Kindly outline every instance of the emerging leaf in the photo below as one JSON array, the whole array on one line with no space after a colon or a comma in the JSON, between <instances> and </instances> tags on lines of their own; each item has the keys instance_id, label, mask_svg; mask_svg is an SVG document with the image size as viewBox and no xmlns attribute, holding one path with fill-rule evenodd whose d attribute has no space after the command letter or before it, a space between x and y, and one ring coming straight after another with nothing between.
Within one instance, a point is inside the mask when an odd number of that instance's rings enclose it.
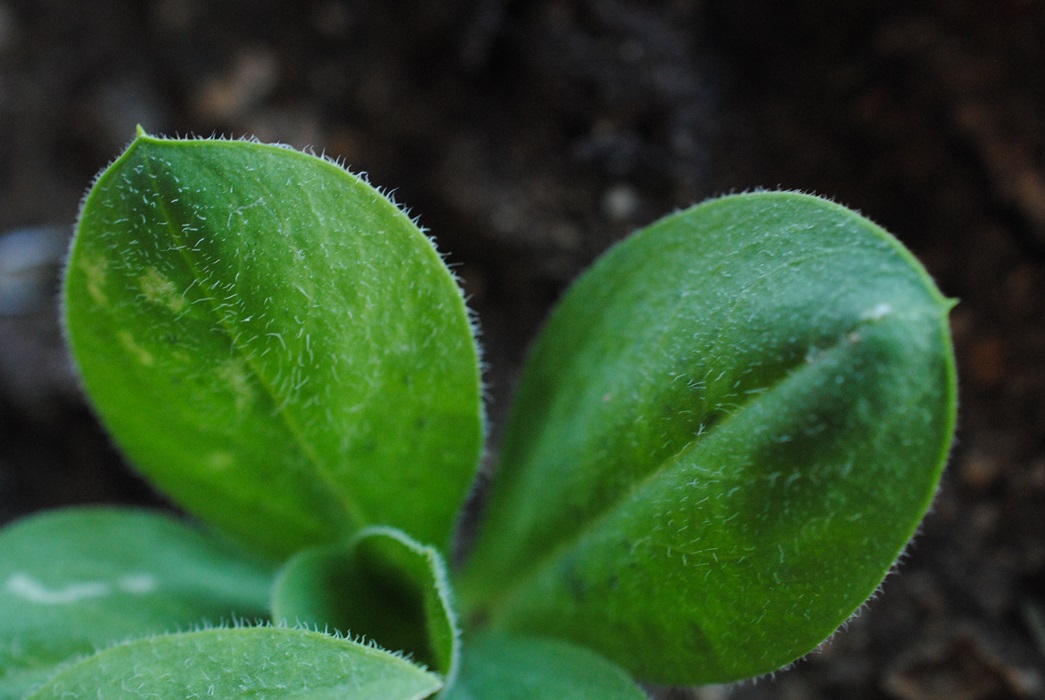
<instances>
[{"instance_id":1,"label":"emerging leaf","mask_svg":"<svg viewBox=\"0 0 1045 700\"><path fill-rule=\"evenodd\" d=\"M560 640L556 640L485 633L466 642L460 678L442 697L447 700L643 700L648 697L628 676L623 670L588 650Z\"/></svg>"},{"instance_id":2,"label":"emerging leaf","mask_svg":"<svg viewBox=\"0 0 1045 700\"><path fill-rule=\"evenodd\" d=\"M438 672L451 682L457 670L458 633L445 566L439 553L433 548L420 545L401 532L390 528L368 528L360 533L347 545L332 545L305 550L291 558L281 571L273 588L272 609L275 621L334 629L344 634L371 639L385 648L404 652Z\"/></svg>"},{"instance_id":3,"label":"emerging leaf","mask_svg":"<svg viewBox=\"0 0 1045 700\"><path fill-rule=\"evenodd\" d=\"M810 196L777 192L725 197L663 219L611 250L566 295L535 347L520 385L484 527L459 589L465 608L503 629L558 636L588 645L645 679L681 685L725 681L765 673L792 661L822 642L873 593L914 531L934 494L952 437L955 411L955 373L946 316L950 306L911 255L883 230L843 207Z\"/></svg>"},{"instance_id":4,"label":"emerging leaf","mask_svg":"<svg viewBox=\"0 0 1045 700\"><path fill-rule=\"evenodd\" d=\"M216 624L238 618L267 616L268 592L274 574L268 567L166 516L141 512L95 508L63 510L30 517L0 530L0 699L21 698L30 687L48 678L61 663L130 637L172 631L206 623Z\"/></svg>"},{"instance_id":5,"label":"emerging leaf","mask_svg":"<svg viewBox=\"0 0 1045 700\"><path fill-rule=\"evenodd\" d=\"M140 132L126 152L98 178L83 206L64 284L69 341L90 397L113 436L138 467L187 509L280 557L312 544L330 542L367 524L390 524L426 542L445 547L476 467L483 433L476 345L461 292L431 244L405 214L366 183L327 160L279 147L239 141L157 139Z\"/></svg>"},{"instance_id":6,"label":"emerging leaf","mask_svg":"<svg viewBox=\"0 0 1045 700\"><path fill-rule=\"evenodd\" d=\"M117 697L153 698L175 700L186 698L305 698L312 700L421 700L442 688L441 680L393 654L345 639L299 629L262 627L258 628L218 629L168 635L125 643L96 654L63 670L26 700Z\"/></svg>"}]
</instances>

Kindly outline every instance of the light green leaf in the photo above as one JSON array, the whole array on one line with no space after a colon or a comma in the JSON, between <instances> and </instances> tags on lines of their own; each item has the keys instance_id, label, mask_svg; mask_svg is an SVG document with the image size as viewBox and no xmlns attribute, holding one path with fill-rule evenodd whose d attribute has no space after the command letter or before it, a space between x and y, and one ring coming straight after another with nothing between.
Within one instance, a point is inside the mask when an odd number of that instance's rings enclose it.
<instances>
[{"instance_id":1,"label":"light green leaf","mask_svg":"<svg viewBox=\"0 0 1045 700\"><path fill-rule=\"evenodd\" d=\"M458 588L464 609L500 628L558 636L586 644L647 680L678 684L725 681L772 671L816 647L872 594L914 531L935 492L954 428L955 373L946 316L950 306L911 255L885 231L843 207L807 195L777 192L725 197L663 219L613 249L567 293L535 347L520 385L483 531Z\"/></svg>"},{"instance_id":2,"label":"light green leaf","mask_svg":"<svg viewBox=\"0 0 1045 700\"><path fill-rule=\"evenodd\" d=\"M153 481L191 512L279 555L332 540L368 524L394 525L425 541L445 547L477 465L483 435L477 350L461 292L430 242L402 211L368 184L329 161L281 147L242 141L158 139L140 132L127 151L100 176L84 202L65 280L65 303L69 340L90 397L120 446Z\"/></svg>"},{"instance_id":3,"label":"light green leaf","mask_svg":"<svg viewBox=\"0 0 1045 700\"><path fill-rule=\"evenodd\" d=\"M105 698L155 698L159 700L182 700L186 698L308 698L312 700L421 700L442 688L439 678L390 653L348 640L300 629L261 627L257 628L215 629L162 636L125 643L98 653L61 671L26 700L67 700Z\"/></svg>"},{"instance_id":4,"label":"light green leaf","mask_svg":"<svg viewBox=\"0 0 1045 700\"><path fill-rule=\"evenodd\" d=\"M643 700L647 697L623 670L590 651L559 640L523 637L487 633L466 640L461 673L456 684L439 697L448 700Z\"/></svg>"},{"instance_id":5,"label":"light green leaf","mask_svg":"<svg viewBox=\"0 0 1045 700\"><path fill-rule=\"evenodd\" d=\"M266 615L272 571L247 556L167 516L135 511L94 508L62 510L29 517L0 530L0 698L21 698L29 687L46 679L60 663L130 637L176 630L208 622L213 624Z\"/></svg>"},{"instance_id":6,"label":"light green leaf","mask_svg":"<svg viewBox=\"0 0 1045 700\"><path fill-rule=\"evenodd\" d=\"M346 545L333 545L306 550L291 558L280 572L273 589L271 606L275 620L337 630L342 633L374 640L382 647L404 652L450 679L456 674L458 651L458 634L444 562L435 548L420 545L401 532L390 528L367 528Z\"/></svg>"}]
</instances>

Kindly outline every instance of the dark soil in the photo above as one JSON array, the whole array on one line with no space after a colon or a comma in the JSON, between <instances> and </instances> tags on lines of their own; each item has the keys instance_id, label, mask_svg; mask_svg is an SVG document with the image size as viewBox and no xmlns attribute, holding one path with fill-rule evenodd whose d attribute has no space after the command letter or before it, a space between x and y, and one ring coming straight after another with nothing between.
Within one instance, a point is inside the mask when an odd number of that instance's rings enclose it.
<instances>
[{"instance_id":1,"label":"dark soil","mask_svg":"<svg viewBox=\"0 0 1045 700\"><path fill-rule=\"evenodd\" d=\"M403 2L138 0L0 0L0 295L0 429L0 521L45 507L84 502L161 503L124 465L85 409L65 357L53 303L58 261L85 186L131 139L136 122L156 134L246 134L327 152L397 193L451 254L482 321L495 423L501 416L525 347L564 285L610 243L661 215L714 194L763 186L817 191L863 211L897 235L922 259L946 294L962 300L952 317L963 388L958 439L939 498L898 573L842 634L791 670L753 684L696 691L700 698L1045 698L1045 106L1045 5L1029 0L963 0L816 2L577 0Z\"/></svg>"}]
</instances>

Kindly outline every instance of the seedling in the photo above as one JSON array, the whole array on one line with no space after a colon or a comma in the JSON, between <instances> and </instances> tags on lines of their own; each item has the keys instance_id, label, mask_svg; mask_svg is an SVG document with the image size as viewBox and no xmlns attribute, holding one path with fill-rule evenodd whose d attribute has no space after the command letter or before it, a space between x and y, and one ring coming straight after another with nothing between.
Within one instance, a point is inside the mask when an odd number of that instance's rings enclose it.
<instances>
[{"instance_id":1,"label":"seedling","mask_svg":"<svg viewBox=\"0 0 1045 700\"><path fill-rule=\"evenodd\" d=\"M128 697L501 698L643 698L636 681L682 685L724 682L776 671L816 647L869 599L910 539L935 492L955 425L955 376L945 300L912 256L885 231L838 204L794 192L763 192L719 198L662 219L609 250L565 295L536 342L520 382L475 544L458 570L446 567L456 521L477 469L485 431L477 344L462 292L430 241L399 208L364 181L323 158L256 142L155 138L140 130L128 150L100 175L84 202L64 281L64 313L70 346L93 406L131 462L198 521L129 509L81 508L30 516L0 532L0 695L4 698Z\"/></svg>"}]
</instances>

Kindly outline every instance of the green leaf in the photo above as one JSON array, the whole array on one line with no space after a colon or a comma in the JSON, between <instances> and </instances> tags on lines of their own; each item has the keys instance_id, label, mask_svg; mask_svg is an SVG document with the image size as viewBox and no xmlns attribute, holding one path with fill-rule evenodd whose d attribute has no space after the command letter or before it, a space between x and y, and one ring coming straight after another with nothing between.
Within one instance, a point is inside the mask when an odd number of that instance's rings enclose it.
<instances>
[{"instance_id":1,"label":"green leaf","mask_svg":"<svg viewBox=\"0 0 1045 700\"><path fill-rule=\"evenodd\" d=\"M623 670L590 651L559 640L523 637L485 633L473 639L466 640L461 673L456 684L450 687L440 698L447 700L644 700L647 696L628 676Z\"/></svg>"},{"instance_id":2,"label":"green leaf","mask_svg":"<svg viewBox=\"0 0 1045 700\"><path fill-rule=\"evenodd\" d=\"M273 589L271 606L274 620L325 628L332 628L344 634L372 639L385 648L402 651L451 680L456 673L458 653L458 634L444 562L435 548L420 545L401 532L390 528L368 528L346 545L332 545L305 550L291 558L280 572Z\"/></svg>"},{"instance_id":3,"label":"green leaf","mask_svg":"<svg viewBox=\"0 0 1045 700\"><path fill-rule=\"evenodd\" d=\"M245 555L169 517L143 512L97 508L62 510L29 517L0 530L0 698L21 698L31 685L44 681L60 663L130 637L170 631L208 622L215 624L235 618L265 616L273 571Z\"/></svg>"},{"instance_id":4,"label":"green leaf","mask_svg":"<svg viewBox=\"0 0 1045 700\"><path fill-rule=\"evenodd\" d=\"M911 536L934 494L953 434L956 396L954 363L946 317L951 307L911 255L885 231L843 207L806 195L778 192L725 197L663 219L611 250L569 291L536 344L521 382L482 532L458 588L464 609L500 628L564 637L592 647L643 679L676 684L728 681L771 671L806 653L829 635L873 593Z\"/></svg>"},{"instance_id":5,"label":"green leaf","mask_svg":"<svg viewBox=\"0 0 1045 700\"><path fill-rule=\"evenodd\" d=\"M306 697L312 700L409 700L425 698L442 688L441 680L397 656L366 645L307 630L261 627L257 628L217 629L168 635L121 644L98 653L65 669L26 699L31 700L124 697L181 700L185 698L285 698Z\"/></svg>"},{"instance_id":6,"label":"green leaf","mask_svg":"<svg viewBox=\"0 0 1045 700\"><path fill-rule=\"evenodd\" d=\"M191 512L279 556L306 546L333 541L368 524L391 524L424 541L446 546L477 464L483 434L477 349L460 289L432 245L404 213L372 187L331 162L285 148L241 141L157 139L140 132L126 152L101 174L84 202L66 275L65 308L69 339L88 393L119 445L149 478Z\"/></svg>"}]
</instances>

